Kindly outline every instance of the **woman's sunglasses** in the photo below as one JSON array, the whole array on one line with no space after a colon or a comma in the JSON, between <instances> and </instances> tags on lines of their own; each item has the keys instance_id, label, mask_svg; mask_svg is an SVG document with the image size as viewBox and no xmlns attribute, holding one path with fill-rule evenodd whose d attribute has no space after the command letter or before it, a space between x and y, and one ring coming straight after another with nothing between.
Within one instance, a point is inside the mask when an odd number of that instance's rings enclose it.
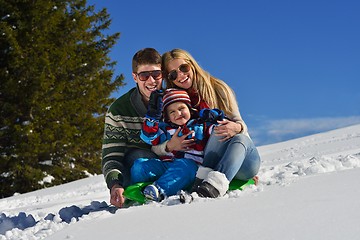
<instances>
[{"instance_id":1,"label":"woman's sunglasses","mask_svg":"<svg viewBox=\"0 0 360 240\"><path fill-rule=\"evenodd\" d=\"M177 68L179 69L175 69L169 72L168 77L167 77L169 81L175 81L177 79L178 75L178 70L179 70L184 73L185 73L189 72L191 68L189 64L182 64Z\"/></svg>"},{"instance_id":2,"label":"woman's sunglasses","mask_svg":"<svg viewBox=\"0 0 360 240\"><path fill-rule=\"evenodd\" d=\"M162 71L160 70L156 70L152 71L144 71L136 74L138 75L140 81L144 81L148 80L151 75L154 80L160 80L162 77Z\"/></svg>"}]
</instances>

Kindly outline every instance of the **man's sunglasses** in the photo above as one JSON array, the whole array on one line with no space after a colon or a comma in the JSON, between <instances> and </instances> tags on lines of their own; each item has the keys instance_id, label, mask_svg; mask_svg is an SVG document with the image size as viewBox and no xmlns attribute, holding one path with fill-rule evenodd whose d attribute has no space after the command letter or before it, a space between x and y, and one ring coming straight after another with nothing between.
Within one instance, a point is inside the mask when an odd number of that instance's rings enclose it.
<instances>
[{"instance_id":1,"label":"man's sunglasses","mask_svg":"<svg viewBox=\"0 0 360 240\"><path fill-rule=\"evenodd\" d=\"M144 81L148 80L150 76L155 80L160 80L162 77L162 71L160 70L155 70L153 71L145 71L137 73L138 76L140 81Z\"/></svg>"},{"instance_id":2,"label":"man's sunglasses","mask_svg":"<svg viewBox=\"0 0 360 240\"><path fill-rule=\"evenodd\" d=\"M168 77L167 77L169 81L175 81L177 79L178 75L178 70L179 70L184 73L185 73L189 72L191 68L189 64L182 64L177 68L179 69L175 69L169 72Z\"/></svg>"}]
</instances>

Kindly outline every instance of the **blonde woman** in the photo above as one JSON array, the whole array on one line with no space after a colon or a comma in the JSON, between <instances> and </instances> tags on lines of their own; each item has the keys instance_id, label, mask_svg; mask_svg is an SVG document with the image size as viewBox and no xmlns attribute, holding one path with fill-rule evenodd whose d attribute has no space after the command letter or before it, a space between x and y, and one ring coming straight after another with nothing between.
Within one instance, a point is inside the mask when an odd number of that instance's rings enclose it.
<instances>
[{"instance_id":1,"label":"blonde woman","mask_svg":"<svg viewBox=\"0 0 360 240\"><path fill-rule=\"evenodd\" d=\"M163 75L166 81L166 87L171 88L176 87L186 90L190 97L193 107L199 110L206 108L217 108L222 110L228 118L218 122L220 125L215 128L206 146L203 165L198 170L193 189L202 197L209 197L213 198L223 196L228 189L229 183L234 178L242 180L247 180L256 177L260 166L260 157L256 148L248 133L247 127L240 114L237 102L233 90L223 81L213 76L202 68L191 55L187 51L180 49L174 49L162 55L162 65ZM168 152L174 150L190 148L192 143L187 140L174 136L163 148Z\"/></svg>"}]
</instances>

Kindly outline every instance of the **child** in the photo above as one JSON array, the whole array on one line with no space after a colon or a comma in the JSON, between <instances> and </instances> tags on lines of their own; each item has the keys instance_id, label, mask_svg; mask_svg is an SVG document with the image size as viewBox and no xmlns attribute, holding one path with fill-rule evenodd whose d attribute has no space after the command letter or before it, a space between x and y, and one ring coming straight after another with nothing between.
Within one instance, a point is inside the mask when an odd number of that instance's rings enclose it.
<instances>
[{"instance_id":1,"label":"child","mask_svg":"<svg viewBox=\"0 0 360 240\"><path fill-rule=\"evenodd\" d=\"M156 91L151 94L148 111L145 117L141 132L141 139L147 143L153 145L157 145L171 139L174 134L194 139L195 144L192 148L184 151L173 151L164 156L160 159L152 158L140 158L135 161L131 171L132 183L154 181L154 183L146 187L143 191L144 195L149 199L156 201L161 201L167 196L175 195L180 190L189 188L194 181L199 164L203 162L203 153L206 143L217 120L223 120L224 116L223 112L217 109L203 109L199 114L199 119L196 113L191 107L191 101L189 96L186 91L178 89L167 89L162 99L162 91ZM163 112L165 121L160 121Z\"/></svg>"}]
</instances>

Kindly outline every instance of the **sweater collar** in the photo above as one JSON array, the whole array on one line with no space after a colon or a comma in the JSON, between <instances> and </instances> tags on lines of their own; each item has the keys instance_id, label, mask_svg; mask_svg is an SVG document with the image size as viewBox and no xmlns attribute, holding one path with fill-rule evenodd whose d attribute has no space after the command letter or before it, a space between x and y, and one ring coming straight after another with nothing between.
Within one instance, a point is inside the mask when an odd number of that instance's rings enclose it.
<instances>
[{"instance_id":1,"label":"sweater collar","mask_svg":"<svg viewBox=\"0 0 360 240\"><path fill-rule=\"evenodd\" d=\"M130 99L135 110L139 116L144 117L147 111L147 105L146 107L142 99L142 96L138 88L138 86L136 86L136 87L132 93L131 94Z\"/></svg>"}]
</instances>

